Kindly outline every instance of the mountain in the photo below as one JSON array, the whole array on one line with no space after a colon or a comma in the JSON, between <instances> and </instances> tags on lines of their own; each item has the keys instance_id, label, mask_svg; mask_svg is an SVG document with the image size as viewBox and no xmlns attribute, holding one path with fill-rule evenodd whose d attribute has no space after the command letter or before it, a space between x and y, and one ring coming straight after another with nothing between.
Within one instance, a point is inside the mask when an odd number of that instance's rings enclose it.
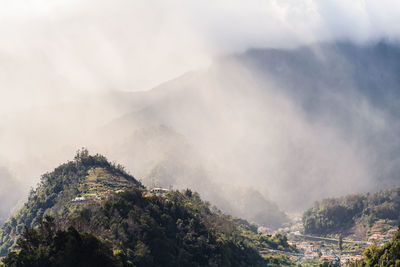
<instances>
[{"instance_id":1,"label":"mountain","mask_svg":"<svg viewBox=\"0 0 400 267\"><path fill-rule=\"evenodd\" d=\"M400 133L400 126L399 122L400 114L400 79L398 74L400 70L400 47L399 43L382 40L364 44L357 44L350 42L338 42L320 43L290 50L268 49L252 49L243 54L234 57L240 65L254 72L258 84L274 83L274 87L278 88L282 94L296 104L310 123L316 127L331 128L335 134L343 140L349 148L359 150L352 160L353 166L361 163L368 173L360 174L355 173L343 174L348 181L344 181L342 177L329 177L329 174L325 175L326 185L333 179L340 182L341 186L332 195L341 195L350 181L355 181L350 185L356 191L372 191L399 184L398 173L398 163L400 159L398 137ZM335 163L338 169L342 168L341 162L338 158ZM347 148L343 148L338 152L333 149L333 153L340 153ZM324 150L332 153L327 146Z\"/></svg>"},{"instance_id":2,"label":"mountain","mask_svg":"<svg viewBox=\"0 0 400 267\"><path fill-rule=\"evenodd\" d=\"M230 238L234 224L227 221L214 222L219 216L213 216L208 208L200 201L196 195L191 196L189 191L184 195L177 193L172 193L164 199L156 196L151 196L144 197L142 191L133 189L118 195L112 200L107 201L97 209L85 209L75 218L67 231L62 232L53 230L49 237L47 232L47 241L54 236L54 247L47 243L39 244L39 242L26 233L25 238L18 242L24 250L18 253L11 253L4 262L15 263L24 263L31 262L35 267L38 261L50 266L55 266L52 254L57 254L63 265L76 259L64 256L62 253L71 249L60 246L60 238L66 239L65 235L76 235L80 233L74 227L95 233L98 240L109 240L116 254L114 259L105 262L116 262L112 266L186 266L190 265L203 266L219 266L223 265L246 266L261 266L262 259L255 250ZM43 225L40 221L38 235L41 235L41 227L51 224L52 219L46 219ZM218 229L210 229L210 225L216 226L220 223L230 223ZM92 264L97 261L88 262L85 256L81 261L75 263L82 267L82 261L88 264ZM90 248L86 248L78 253L92 254ZM53 250L49 254L41 253L45 247ZM35 247L35 240L37 249L24 244L30 242ZM221 231L226 227L226 235ZM209 225L204 224L203 220L207 221ZM55 224L50 227L55 229ZM190 208L184 207L190 204ZM34 233L35 229L30 229Z\"/></svg>"},{"instance_id":3,"label":"mountain","mask_svg":"<svg viewBox=\"0 0 400 267\"><path fill-rule=\"evenodd\" d=\"M299 211L310 207L314 201L330 196L335 196L372 191L399 185L399 146L398 137L400 133L399 114L399 44L387 41L364 44L345 42L320 43L291 49L253 49L239 54L216 58L211 66L187 73L146 92L114 92L102 97L93 94L78 100L20 112L3 116L0 128L1 159L8 158L7 164L3 163L17 179L31 185L40 174L59 163L66 161L75 148L84 145L122 164L145 183L158 183L180 189L187 185L199 192L205 199L217 204L223 210L259 223L275 225L286 220L260 221L258 215L268 201L270 208L265 209L263 218L274 218L273 210ZM242 187L263 199L259 206L236 202L235 195L240 195Z\"/></svg>"},{"instance_id":4,"label":"mountain","mask_svg":"<svg viewBox=\"0 0 400 267\"><path fill-rule=\"evenodd\" d=\"M373 231L380 228L381 232L385 233L391 228L397 226L400 222L400 187L396 187L376 192L372 194L366 194L348 195L344 197L324 199L314 204L312 208L308 209L303 215L304 233L309 234L321 235L334 234L355 235L360 239L367 239L369 235L372 235Z\"/></svg>"},{"instance_id":5,"label":"mountain","mask_svg":"<svg viewBox=\"0 0 400 267\"><path fill-rule=\"evenodd\" d=\"M227 183L223 183L214 178L216 174L212 173L207 162L187 140L184 136L177 133L172 129L166 126L162 125L157 127L145 128L136 130L127 138L122 138L120 143L115 142L110 151L113 149L122 153L123 157L118 157L118 161L122 162L134 170L138 170L137 174L143 184L149 188L158 187L171 188L183 190L187 188L191 188L199 192L204 199L212 203L225 212L234 216L241 217L253 222L274 228L278 228L284 223L289 221L285 213L280 210L276 204L269 200L254 188L243 186L237 186Z\"/></svg>"},{"instance_id":6,"label":"mountain","mask_svg":"<svg viewBox=\"0 0 400 267\"><path fill-rule=\"evenodd\" d=\"M49 173L44 174L38 187L30 193L28 200L1 228L0 236L2 256L8 255L4 260L6 266L26 264L33 266L54 266L68 263L80 266L103 259L110 266L264 266L272 264L293 265L288 257L271 255L261 256L260 251L271 249L293 252L297 250L288 244L286 237L280 234L273 236L257 234L257 226L240 219L225 215L207 202L202 201L199 194L187 189L182 192L164 189L156 191L148 191L132 176L127 173L122 166L109 163L105 157L100 155L91 156L85 148L78 152L73 160L61 165Z\"/></svg>"},{"instance_id":7,"label":"mountain","mask_svg":"<svg viewBox=\"0 0 400 267\"><path fill-rule=\"evenodd\" d=\"M189 73L163 84L147 93L153 97L141 108L125 114L102 128L105 135L130 142L130 134L137 130L165 126L184 137L202 159L202 164L211 175L210 179L214 182L254 188L265 198L275 202L284 210L298 210L306 208L315 200L331 195L341 195L350 193L371 191L399 184L398 177L398 138L400 131L398 106L400 82L398 76L399 70L400 48L397 44L383 41L364 45L345 42L315 44L288 50L270 49L253 49L241 54L217 58L209 68ZM134 169L143 169L143 176L152 171L137 165ZM112 157L119 158L118 152L114 152ZM124 162L129 169L133 163Z\"/></svg>"},{"instance_id":8,"label":"mountain","mask_svg":"<svg viewBox=\"0 0 400 267\"><path fill-rule=\"evenodd\" d=\"M36 218L41 216L48 215L54 216L61 223L69 217L78 212L75 202L83 202L88 205L105 198L117 191L132 187L144 188L135 178L125 172L121 166L109 163L104 156L98 155L93 156L89 155L87 150L83 149L77 153L75 159L58 167L52 172L44 174L38 187L30 192L28 200L21 209L8 219L0 229L0 255L6 255L9 250L14 248L16 240L26 226L30 227L36 225Z\"/></svg>"},{"instance_id":9,"label":"mountain","mask_svg":"<svg viewBox=\"0 0 400 267\"><path fill-rule=\"evenodd\" d=\"M264 79L268 79L272 76L288 94L296 98L307 110L322 111L327 111L340 104L334 97L330 106L324 106L324 98L342 95L342 98L349 95L349 91L360 94L372 105L389 111L393 114L399 115L399 109L397 105L400 94L399 90L400 80L397 74L400 69L400 64L398 60L400 56L400 48L398 43L391 43L384 40L373 42L362 45L349 42L321 43L289 50L269 49L251 49L245 53L236 57L242 65L264 74L257 77Z\"/></svg>"}]
</instances>

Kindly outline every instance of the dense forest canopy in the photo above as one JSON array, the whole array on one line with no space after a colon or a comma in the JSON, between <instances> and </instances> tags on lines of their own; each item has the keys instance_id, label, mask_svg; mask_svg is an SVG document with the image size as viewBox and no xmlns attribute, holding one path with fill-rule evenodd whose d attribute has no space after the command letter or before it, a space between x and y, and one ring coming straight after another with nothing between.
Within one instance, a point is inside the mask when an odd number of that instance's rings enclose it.
<instances>
[{"instance_id":1,"label":"dense forest canopy","mask_svg":"<svg viewBox=\"0 0 400 267\"><path fill-rule=\"evenodd\" d=\"M106 158L100 155L89 155L88 151L84 149L78 152L74 160L60 166L50 173L44 174L38 187L30 193L28 200L22 208L4 224L1 230L0 242L2 255L8 255L3 262L8 266L20 266L25 263L31 266L66 266L73 262L77 266L85 266L89 261L103 259L110 266L263 266L292 265L291 260L285 256L273 257L262 257L258 251L272 249L296 253L296 248L288 244L287 236L280 234L268 236L257 233L257 226L244 220L225 215L215 207L201 199L199 194L188 189L183 191L165 190L159 194L146 189L121 166L109 163ZM81 202L86 195L92 198L90 202Z\"/></svg>"},{"instance_id":2,"label":"dense forest canopy","mask_svg":"<svg viewBox=\"0 0 400 267\"><path fill-rule=\"evenodd\" d=\"M210 204L201 200L198 194L188 190L183 192L171 191L164 196L148 195L141 189L133 188L116 196L93 209L83 209L78 215L71 218L67 229L57 229L55 219L48 216L38 219L38 227L26 227L17 243L18 251L10 253L4 260L5 266L18 266L22 263L31 266L68 266L73 263L77 266L84 266L89 263L97 262L101 259L109 266L271 266L291 263L289 259L269 258L263 259L256 249L263 248L268 248L292 251L297 250L288 245L286 236L279 234L271 237L257 234L256 227L242 220L237 220L223 214L216 210L212 211Z\"/></svg>"},{"instance_id":3,"label":"dense forest canopy","mask_svg":"<svg viewBox=\"0 0 400 267\"><path fill-rule=\"evenodd\" d=\"M71 200L83 192L79 187L88 175L88 172L94 168L102 168L116 176L121 177L134 187L144 188L135 178L127 173L122 166L113 164L107 161L105 157L101 155L90 155L86 149L83 149L78 152L73 160L59 166L49 173L43 175L39 184L36 189L32 189L29 195L28 200L21 209L14 214L0 229L0 255L5 255L15 244L17 237L22 233L24 226L32 226L36 225L36 218L47 214L58 217L64 217L74 211L71 205Z\"/></svg>"},{"instance_id":4,"label":"dense forest canopy","mask_svg":"<svg viewBox=\"0 0 400 267\"><path fill-rule=\"evenodd\" d=\"M400 218L400 187L383 190L372 194L367 194L349 195L344 197L324 199L319 202L315 202L314 206L306 211L303 215L304 232L308 234L324 235L345 232L350 228L356 224L361 224L365 226L370 226L375 222L379 220L384 220L393 225L399 224Z\"/></svg>"},{"instance_id":5,"label":"dense forest canopy","mask_svg":"<svg viewBox=\"0 0 400 267\"><path fill-rule=\"evenodd\" d=\"M44 219L38 218L38 228L25 228L22 234L22 238L17 241L19 252L10 252L3 262L7 266L28 266L35 267L46 266L50 267L61 266L102 266L106 267L111 266L117 266L111 247L108 243L104 242L90 234L82 234L78 232L72 226L65 230L56 230L54 218L47 216Z\"/></svg>"}]
</instances>

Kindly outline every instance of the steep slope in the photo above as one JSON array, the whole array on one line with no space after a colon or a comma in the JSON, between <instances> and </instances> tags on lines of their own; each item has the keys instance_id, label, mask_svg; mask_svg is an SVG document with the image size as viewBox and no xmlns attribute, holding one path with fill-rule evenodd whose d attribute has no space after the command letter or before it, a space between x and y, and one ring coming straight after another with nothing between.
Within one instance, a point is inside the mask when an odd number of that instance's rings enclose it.
<instances>
[{"instance_id":1,"label":"steep slope","mask_svg":"<svg viewBox=\"0 0 400 267\"><path fill-rule=\"evenodd\" d=\"M187 189L181 192L172 190L148 191L119 165L111 164L101 155L92 156L84 149L77 153L74 160L59 166L52 172L44 175L36 190L32 191L24 207L11 217L1 229L2 256L14 249L4 260L6 266L22 265L39 266L53 266L75 262L75 266L85 266L91 262L98 262L97 255L107 261L107 266L265 266L272 264L289 265L294 264L285 256L277 256L269 255L263 258L259 251L275 249L293 252L297 250L288 244L286 237L282 235L266 236L257 233L257 226L240 219L225 215L207 202L202 201L199 194Z\"/></svg>"},{"instance_id":2,"label":"steep slope","mask_svg":"<svg viewBox=\"0 0 400 267\"><path fill-rule=\"evenodd\" d=\"M136 188L132 188L116 195L98 206L84 209L75 217L70 217L68 229L60 229L56 220L50 217L40 218L38 227L26 229L18 243L20 250L11 252L4 260L7 266L23 265L36 266L82 266L93 265L103 258L105 266L277 266L293 266L292 262L285 256L278 257L268 256L264 260L256 250L272 248L281 250L296 251L293 247L288 245L286 237L279 235L273 237L263 236L254 232L254 227L242 220L235 220L218 212L211 210L208 203L201 201L198 194L188 190L182 192L172 191L162 194L155 194Z\"/></svg>"},{"instance_id":3,"label":"steep slope","mask_svg":"<svg viewBox=\"0 0 400 267\"><path fill-rule=\"evenodd\" d=\"M252 49L243 54L236 57L241 63L254 70L266 74L259 78L268 78L272 76L290 96L296 97L309 110L322 110L326 111L339 104L336 99L332 99L332 106L324 107L324 98L331 94L335 95L339 94L348 95L348 90L359 92L373 105L390 111L398 116L400 115L398 106L393 104L398 104L400 80L397 74L400 70L400 64L398 60L400 56L400 48L398 43L391 43L384 41L360 45L349 42L321 43L302 47L291 50L265 49Z\"/></svg>"},{"instance_id":4,"label":"steep slope","mask_svg":"<svg viewBox=\"0 0 400 267\"><path fill-rule=\"evenodd\" d=\"M108 162L104 156L98 155L93 156L89 155L87 150L83 149L77 153L74 160L55 168L53 172L44 174L41 179L40 183L36 189L31 191L27 201L22 208L15 213L0 229L0 255L6 255L8 251L14 247L16 240L23 230L24 226L32 226L36 224L36 218L39 216L50 215L56 217L60 224L69 217L77 213L82 207L86 206L95 205L118 191L133 187L143 188L143 186L133 177L125 172L121 166L116 166Z\"/></svg>"},{"instance_id":5,"label":"steep slope","mask_svg":"<svg viewBox=\"0 0 400 267\"><path fill-rule=\"evenodd\" d=\"M217 181L215 182L212 181L212 176L202 165L192 166L191 162L179 161L171 161L170 158L158 163L151 171L151 172L142 179L143 184L153 187L167 187L172 185L175 188L193 188L200 193L203 197L223 210L225 213L244 218L250 221L275 229L279 228L285 223L290 222L285 213L273 202L268 200L256 189L243 186L237 186L230 184L225 184Z\"/></svg>"},{"instance_id":6,"label":"steep slope","mask_svg":"<svg viewBox=\"0 0 400 267\"><path fill-rule=\"evenodd\" d=\"M337 43L317 44L292 50L254 49L242 54L217 59L211 67L205 70L190 73L162 85L148 93L157 96L143 108L122 116L103 129L119 139L125 139L136 129L156 127L164 125L183 136L206 161L207 168L213 174L210 180L226 184L234 184L256 188L263 195L276 202L285 209L299 210L308 207L313 201L326 196L368 191L399 184L397 176L400 157L397 138L400 134L399 113L398 107L400 82L398 76L399 71L400 47L396 44L381 42L361 46L350 43Z\"/></svg>"},{"instance_id":7,"label":"steep slope","mask_svg":"<svg viewBox=\"0 0 400 267\"><path fill-rule=\"evenodd\" d=\"M180 266L184 265L207 266L243 266L262 265L262 260L251 243L251 239L246 240L241 231L241 225L236 223L229 217L211 211L209 204L202 201L197 193L192 193L189 189L183 192L171 191L162 196L150 195L143 195L142 190L131 190L118 195L112 200L107 202L98 209L93 211L87 210L74 220L74 225L85 231L90 231L114 241L114 245L118 245L122 252L121 258L129 258L134 250L138 256L132 261L142 267L145 263L149 266ZM114 219L116 215L118 219Z\"/></svg>"},{"instance_id":8,"label":"steep slope","mask_svg":"<svg viewBox=\"0 0 400 267\"><path fill-rule=\"evenodd\" d=\"M307 210L303 215L304 231L308 234L313 234L322 235L343 233L344 234L355 234L354 231L358 229L364 229L363 235L358 236L363 239L368 238L367 233L371 235L373 230L379 226L385 235L387 230L399 224L400 222L400 187L383 190L372 194L349 195L344 197L326 199L315 203L313 207Z\"/></svg>"}]
</instances>

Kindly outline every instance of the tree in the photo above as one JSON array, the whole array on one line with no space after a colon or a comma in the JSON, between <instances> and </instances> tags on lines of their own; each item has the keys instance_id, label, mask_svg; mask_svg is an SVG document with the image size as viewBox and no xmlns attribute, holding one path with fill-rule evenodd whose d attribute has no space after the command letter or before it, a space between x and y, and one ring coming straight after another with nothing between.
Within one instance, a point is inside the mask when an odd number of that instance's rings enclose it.
<instances>
[{"instance_id":1,"label":"tree","mask_svg":"<svg viewBox=\"0 0 400 267\"><path fill-rule=\"evenodd\" d=\"M73 266L77 267L84 266L118 266L117 261L114 257L110 246L100 240L93 235L85 233L81 234L74 227L69 227L67 231L57 231L52 217L47 216L44 218L38 218L39 227L35 228L31 228L25 227L22 237L17 241L17 245L21 249L17 252L11 252L3 261L6 267L23 266L30 266L34 267L45 266L53 267Z\"/></svg>"},{"instance_id":2,"label":"tree","mask_svg":"<svg viewBox=\"0 0 400 267\"><path fill-rule=\"evenodd\" d=\"M343 238L341 233L339 236L339 238L338 242L339 248L342 252L343 248Z\"/></svg>"}]
</instances>

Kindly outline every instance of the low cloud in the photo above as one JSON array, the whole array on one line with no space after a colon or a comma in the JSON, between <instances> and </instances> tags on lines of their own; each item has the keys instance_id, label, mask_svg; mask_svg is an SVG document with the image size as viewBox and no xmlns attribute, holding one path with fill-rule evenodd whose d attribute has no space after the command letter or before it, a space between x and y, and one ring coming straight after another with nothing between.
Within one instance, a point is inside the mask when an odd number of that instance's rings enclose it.
<instances>
[{"instance_id":1,"label":"low cloud","mask_svg":"<svg viewBox=\"0 0 400 267\"><path fill-rule=\"evenodd\" d=\"M214 1L151 0L146 2L121 0L111 2L102 0L98 1L85 0L81 1L45 0L31 2L19 0L15 1L6 0L0 3L0 32L2 39L0 46L0 57L1 111L30 106L44 105L49 102L69 99L81 92L86 92L114 90L145 90L190 70L208 66L214 56L242 51L254 47L290 47L327 40L348 39L361 42L383 38L397 41L400 33L400 4L389 0L353 1L330 0L326 1L296 0L274 1L250 0L245 2L237 0L229 1L224 0Z\"/></svg>"},{"instance_id":2,"label":"low cloud","mask_svg":"<svg viewBox=\"0 0 400 267\"><path fill-rule=\"evenodd\" d=\"M382 39L398 43L400 35L400 3L388 0L352 1L337 0L317 1L284 0L214 1L153 0L145 1L42 0L38 1L6 0L0 3L0 121L0 165L8 167L19 180L33 186L39 175L71 157L76 149L87 144L87 136L100 134L102 127L112 120L148 103L154 104L162 98L149 101L125 102L130 96L109 97L108 92L146 90L192 70L203 69L205 73L214 60L222 55L242 52L254 47L289 49L313 43L342 40L347 40L363 45ZM199 121L205 132L186 128L175 121L176 131L192 137L192 141L215 159L226 160L224 168L235 173L232 177L239 180L248 174L252 176L251 185L258 188L263 179L277 179L271 187L266 182L261 186L273 199L278 197L278 189L293 184L289 178L298 175L306 177L328 191L321 190L319 195L346 193L334 186L338 176L349 191L363 177L365 184L359 191L373 188L375 165L379 165L379 155L370 155L376 147L386 152L388 147L370 145L368 134L395 140L388 126L397 121L381 110L358 98L359 94L350 92L355 85L348 82L348 90L341 96L323 95L322 105L330 105L329 99L336 97L340 107L354 107L341 115L359 114L347 122L351 127L335 125L336 113L320 114L319 119L313 118L292 101L302 93L296 92L289 96L282 94L287 85L279 84L272 75L263 103L241 98L241 92L229 99L239 107L234 114L230 112L230 103L215 91L208 91L207 101L227 110L216 110L222 121L213 131L205 131L212 117ZM257 87L257 78L250 77L264 74L246 73L239 70L223 72L233 81L199 80L201 86L215 88L234 85L251 90ZM264 150L252 155L246 154L248 148L261 149L257 142L263 138ZM326 175L330 177L324 186L319 178ZM347 64L339 64L335 67L346 71ZM261 107L266 117L258 117ZM238 158L225 157L237 152ZM318 55L320 48L315 46L313 52ZM385 164L389 172L395 169ZM343 138L344 132L353 136ZM153 113L164 115L159 109ZM220 171L228 178L229 172ZM254 138L254 143L244 137ZM190 82L184 85L192 88ZM351 175L354 179L346 180Z\"/></svg>"}]
</instances>

